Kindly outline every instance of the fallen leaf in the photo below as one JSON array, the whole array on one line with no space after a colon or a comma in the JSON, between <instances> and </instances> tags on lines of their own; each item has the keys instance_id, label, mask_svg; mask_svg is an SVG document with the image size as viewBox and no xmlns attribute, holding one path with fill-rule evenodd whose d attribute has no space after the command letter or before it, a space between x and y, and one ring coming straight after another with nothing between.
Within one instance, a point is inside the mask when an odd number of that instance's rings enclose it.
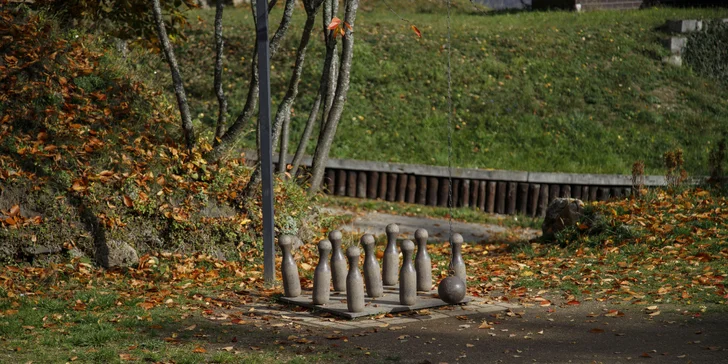
<instances>
[{"instance_id":1,"label":"fallen leaf","mask_svg":"<svg viewBox=\"0 0 728 364\"><path fill-rule=\"evenodd\" d=\"M134 206L133 200L127 195L123 195L123 201L125 206L131 208Z\"/></svg>"}]
</instances>

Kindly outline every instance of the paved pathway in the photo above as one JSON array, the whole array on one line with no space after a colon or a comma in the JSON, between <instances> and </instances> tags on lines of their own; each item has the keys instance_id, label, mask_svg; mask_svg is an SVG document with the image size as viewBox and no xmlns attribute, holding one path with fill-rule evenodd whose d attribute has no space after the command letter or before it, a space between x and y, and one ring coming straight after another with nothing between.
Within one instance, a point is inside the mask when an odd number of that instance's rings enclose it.
<instances>
[{"instance_id":1,"label":"paved pathway","mask_svg":"<svg viewBox=\"0 0 728 364\"><path fill-rule=\"evenodd\" d=\"M370 233L376 235L384 235L386 226L391 223L398 223L400 230L400 236L406 238L413 239L415 229L423 228L428 231L431 240L440 241L449 241L449 220L423 217L414 217L372 212L355 217L352 223L342 226L340 230L347 232ZM509 230L505 227L492 224L481 224L453 221L453 231L462 235L465 242L489 242L493 240L499 235L504 234ZM537 236L539 232L533 229L520 229L525 239L530 239ZM352 213L347 210L329 209L324 210L332 213Z\"/></svg>"}]
</instances>

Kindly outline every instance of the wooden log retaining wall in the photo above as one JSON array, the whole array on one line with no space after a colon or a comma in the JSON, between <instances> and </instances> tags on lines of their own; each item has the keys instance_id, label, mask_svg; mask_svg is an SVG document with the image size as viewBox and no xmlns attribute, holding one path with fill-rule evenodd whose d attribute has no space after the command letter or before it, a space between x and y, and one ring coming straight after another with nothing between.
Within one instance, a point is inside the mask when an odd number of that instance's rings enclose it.
<instances>
[{"instance_id":1,"label":"wooden log retaining wall","mask_svg":"<svg viewBox=\"0 0 728 364\"><path fill-rule=\"evenodd\" d=\"M584 201L605 200L631 195L631 176L620 175L572 174L452 168L452 194L450 188L449 172L447 167L336 159L329 159L324 179L324 192L333 195L412 203L433 206L448 206L448 200L452 197L455 207L467 207L491 213L506 214L521 214L531 216L544 216L549 203L557 197L579 198ZM645 187L666 185L664 176L645 176ZM310 157L306 157L300 170L299 177L309 174ZM255 153L247 152L247 161L257 160Z\"/></svg>"}]
</instances>

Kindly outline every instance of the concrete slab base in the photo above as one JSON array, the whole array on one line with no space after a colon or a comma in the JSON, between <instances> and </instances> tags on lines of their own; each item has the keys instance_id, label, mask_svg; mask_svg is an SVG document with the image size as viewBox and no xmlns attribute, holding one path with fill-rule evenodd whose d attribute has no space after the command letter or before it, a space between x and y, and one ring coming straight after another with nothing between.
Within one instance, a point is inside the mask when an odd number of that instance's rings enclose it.
<instances>
[{"instance_id":1,"label":"concrete slab base","mask_svg":"<svg viewBox=\"0 0 728 364\"><path fill-rule=\"evenodd\" d=\"M416 303L411 306L407 306L399 304L399 292L398 287L390 287L384 286L384 296L374 299L365 297L365 307L363 311L359 312L349 312L347 308L346 297L345 293L336 293L332 292L329 303L325 305L314 305L312 302L312 291L303 291L301 296L295 298L281 297L281 301L287 303L301 306L312 309L330 313L336 316L348 319L352 319L373 316L385 313L394 313L448 306L449 304L438 298L436 289L429 292L418 292L418 297ZM460 304L470 302L471 298L466 296Z\"/></svg>"}]
</instances>

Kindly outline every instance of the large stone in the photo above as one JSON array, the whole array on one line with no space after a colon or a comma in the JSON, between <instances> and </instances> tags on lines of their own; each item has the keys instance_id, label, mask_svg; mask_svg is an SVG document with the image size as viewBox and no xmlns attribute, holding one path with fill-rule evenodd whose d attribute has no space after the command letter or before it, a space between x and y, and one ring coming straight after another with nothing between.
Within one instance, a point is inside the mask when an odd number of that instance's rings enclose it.
<instances>
[{"instance_id":1,"label":"large stone","mask_svg":"<svg viewBox=\"0 0 728 364\"><path fill-rule=\"evenodd\" d=\"M687 44L687 37L671 37L663 40L662 42L664 47L669 50L671 54L676 55L681 55L683 52Z\"/></svg>"},{"instance_id":2,"label":"large stone","mask_svg":"<svg viewBox=\"0 0 728 364\"><path fill-rule=\"evenodd\" d=\"M667 26L670 31L678 33L687 33L691 32L700 31L703 29L703 23L701 20L691 19L687 19L685 20L671 20L667 21Z\"/></svg>"},{"instance_id":3,"label":"large stone","mask_svg":"<svg viewBox=\"0 0 728 364\"><path fill-rule=\"evenodd\" d=\"M97 246L96 259L99 264L105 268L126 268L138 265L139 259L137 252L132 246L125 242L114 240L109 240L104 244Z\"/></svg>"},{"instance_id":4,"label":"large stone","mask_svg":"<svg viewBox=\"0 0 728 364\"><path fill-rule=\"evenodd\" d=\"M679 55L672 55L668 57L664 57L662 61L666 64L677 67L681 67L683 63L682 57Z\"/></svg>"},{"instance_id":5,"label":"large stone","mask_svg":"<svg viewBox=\"0 0 728 364\"><path fill-rule=\"evenodd\" d=\"M552 238L557 233L568 227L576 224L582 218L583 214L584 203L580 199L566 198L557 198L550 203L547 209L545 218L542 227L543 237L548 240Z\"/></svg>"}]
</instances>

